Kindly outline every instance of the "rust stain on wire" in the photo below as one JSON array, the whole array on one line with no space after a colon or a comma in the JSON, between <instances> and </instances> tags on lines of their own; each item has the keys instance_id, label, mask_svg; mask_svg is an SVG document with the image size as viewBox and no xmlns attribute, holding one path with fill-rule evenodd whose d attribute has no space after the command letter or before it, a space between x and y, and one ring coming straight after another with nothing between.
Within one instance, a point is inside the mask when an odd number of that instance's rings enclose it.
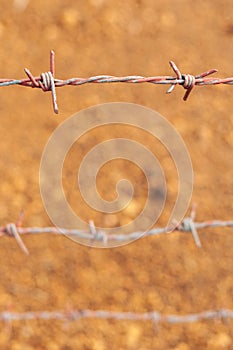
<instances>
[{"instance_id":1,"label":"rust stain on wire","mask_svg":"<svg viewBox=\"0 0 233 350\"><path fill-rule=\"evenodd\" d=\"M170 85L166 93L171 93L176 85L180 85L186 90L184 95L183 100L187 100L194 86L215 85L220 84L233 84L233 77L227 78L210 78L208 76L218 71L216 69L212 69L197 75L186 74L182 74L173 61L169 62L176 76L153 76L149 77L137 76L127 76L121 77L106 75L99 75L86 78L72 78L65 80L55 78L55 55L54 51L50 51L50 70L35 77L32 74L29 69L25 68L25 72L28 78L24 79L0 79L0 87L6 86L17 85L34 88L41 88L44 92L51 91L52 95L53 108L55 113L58 114L58 108L56 94L56 87L60 87L68 85L76 86L91 83L146 83Z\"/></svg>"}]
</instances>

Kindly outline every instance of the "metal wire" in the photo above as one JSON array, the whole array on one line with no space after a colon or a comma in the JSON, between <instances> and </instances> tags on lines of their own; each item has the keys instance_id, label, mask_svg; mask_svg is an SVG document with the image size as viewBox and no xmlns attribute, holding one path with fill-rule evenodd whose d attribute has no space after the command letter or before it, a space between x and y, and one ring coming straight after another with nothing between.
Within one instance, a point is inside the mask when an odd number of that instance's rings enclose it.
<instances>
[{"instance_id":1,"label":"metal wire","mask_svg":"<svg viewBox=\"0 0 233 350\"><path fill-rule=\"evenodd\" d=\"M132 312L101 310L91 310L87 309L81 310L69 310L55 311L44 311L16 312L6 311L0 313L0 321L10 323L14 321L51 320L70 321L78 321L82 319L99 319L123 321L148 321L152 322L156 325L163 323L172 324L191 323L209 320L222 320L233 319L233 310L228 309L210 310L197 313L193 313L182 315L168 315L162 314L156 311L146 312ZM16 224L12 223L0 228L0 236L6 235L11 237L15 237L19 245L24 252L28 254L28 251L21 239L20 235L27 234L36 234L47 233L60 235L65 233L75 235L80 238L90 239L90 241L97 240L108 242L108 240L113 240L124 241L141 237L141 232L135 232L128 235L107 235L102 232L97 231L92 220L90 222L90 232L85 232L78 230L73 230L61 229L54 227L22 227L23 212L21 212ZM202 229L210 227L233 227L233 221L220 221L216 220L201 222L195 222L196 206L193 205L190 216L185 218L181 223L176 223L175 230L183 232L191 232L197 246L201 247L200 240L196 229ZM144 236L148 236L162 234L168 232L168 227L156 228L144 234Z\"/></svg>"},{"instance_id":2,"label":"metal wire","mask_svg":"<svg viewBox=\"0 0 233 350\"><path fill-rule=\"evenodd\" d=\"M90 219L90 228L88 232L78 229L68 229L56 227L22 227L23 212L21 212L16 223L11 223L4 226L0 227L0 237L6 235L4 236L14 237L24 253L29 254L28 250L22 240L20 235L29 234L40 234L71 235L91 242L95 241L102 242L107 247L109 241L120 242L125 242L135 240L141 237L154 236L154 235L167 234L172 231L170 227L155 228L144 233L142 232L133 232L129 234L108 234L103 231L98 231L95 227L94 222ZM174 223L173 232L178 231L192 234L195 243L198 248L201 248L201 242L198 234L197 229L201 229L219 227L233 227L233 221L209 220L211 221L197 222L195 221L196 211L196 206L193 204L191 211L190 216L183 219L183 221L179 223Z\"/></svg>"},{"instance_id":3,"label":"metal wire","mask_svg":"<svg viewBox=\"0 0 233 350\"><path fill-rule=\"evenodd\" d=\"M52 93L53 108L55 113L58 113L58 107L56 99L56 92L55 88L70 85L76 86L91 83L146 83L170 85L166 93L171 93L176 85L181 85L186 91L183 99L186 100L194 87L195 86L213 85L222 84L233 84L233 77L225 78L212 78L206 77L218 71L216 69L212 69L197 75L186 74L182 74L173 61L169 62L176 76L153 76L149 77L137 76L129 76L119 77L107 75L99 75L86 78L74 78L63 80L55 78L55 65L54 60L55 56L54 51L50 51L50 71L42 74L39 76L34 77L29 70L30 69L25 68L25 72L28 78L28 79L0 79L0 87L18 85L35 88L39 88L45 91L51 91Z\"/></svg>"},{"instance_id":4,"label":"metal wire","mask_svg":"<svg viewBox=\"0 0 233 350\"><path fill-rule=\"evenodd\" d=\"M91 310L88 309L84 310L50 311L45 311L33 312L35 311L18 313L16 312L4 312L0 313L0 321L10 322L14 321L31 320L52 320L71 321L75 321L83 319L102 319L124 321L151 321L156 324L163 323L175 324L186 323L192 323L205 320L209 320L220 319L224 320L233 318L233 310L226 309L214 310L210 310L198 313L193 313L182 315L165 315L160 313L156 311L140 313L134 312L119 312L103 310Z\"/></svg>"}]
</instances>

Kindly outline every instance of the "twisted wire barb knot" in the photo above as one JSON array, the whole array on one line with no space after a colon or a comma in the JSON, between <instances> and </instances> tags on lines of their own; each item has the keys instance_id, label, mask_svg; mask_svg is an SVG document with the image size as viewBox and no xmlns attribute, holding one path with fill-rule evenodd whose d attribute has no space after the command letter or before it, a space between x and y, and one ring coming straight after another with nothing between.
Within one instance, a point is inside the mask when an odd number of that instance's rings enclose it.
<instances>
[{"instance_id":1,"label":"twisted wire barb knot","mask_svg":"<svg viewBox=\"0 0 233 350\"><path fill-rule=\"evenodd\" d=\"M171 93L176 85L178 84L183 86L183 88L187 90L184 95L183 99L185 102L188 98L192 90L195 85L205 84L205 80L203 78L217 72L217 70L216 69L212 69L206 72L204 72L198 75L194 76L190 74L182 74L176 65L173 61L169 61L170 65L175 73L177 78L167 91L167 93Z\"/></svg>"},{"instance_id":2,"label":"twisted wire barb knot","mask_svg":"<svg viewBox=\"0 0 233 350\"><path fill-rule=\"evenodd\" d=\"M10 237L14 237L16 240L16 241L23 252L28 255L29 253L29 252L22 239L19 233L19 228L21 227L24 213L22 212L21 212L16 223L10 223L8 224L4 227L0 227L0 236L4 235L4 234Z\"/></svg>"},{"instance_id":3,"label":"twisted wire barb knot","mask_svg":"<svg viewBox=\"0 0 233 350\"><path fill-rule=\"evenodd\" d=\"M29 82L27 81L22 82L22 85L40 88L45 92L47 91L51 91L52 93L52 99L54 112L57 114L58 112L57 97L56 99L55 81L54 77L55 69L55 63L54 59L55 55L54 51L50 50L50 71L41 74L39 78L32 75L29 69L26 68L24 69L29 79Z\"/></svg>"},{"instance_id":4,"label":"twisted wire barb knot","mask_svg":"<svg viewBox=\"0 0 233 350\"><path fill-rule=\"evenodd\" d=\"M191 209L190 216L183 219L181 223L177 223L176 227L175 229L180 231L187 232L191 232L196 245L199 248L201 248L201 243L197 230L195 226L195 220L194 222L196 215L196 206L197 205L193 204Z\"/></svg>"}]
</instances>

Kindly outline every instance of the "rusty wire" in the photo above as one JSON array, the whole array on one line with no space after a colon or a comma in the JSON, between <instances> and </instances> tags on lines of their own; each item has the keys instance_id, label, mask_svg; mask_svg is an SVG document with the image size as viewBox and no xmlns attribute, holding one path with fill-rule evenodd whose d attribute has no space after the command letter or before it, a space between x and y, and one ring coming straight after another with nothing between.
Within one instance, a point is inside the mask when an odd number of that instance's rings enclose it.
<instances>
[{"instance_id":1,"label":"rusty wire","mask_svg":"<svg viewBox=\"0 0 233 350\"><path fill-rule=\"evenodd\" d=\"M162 314L156 311L140 313L136 312L120 312L104 310L72 310L68 310L60 311L32 311L19 313L6 311L0 313L0 321L10 322L14 321L31 320L50 320L73 321L77 321L83 319L100 319L124 321L150 321L157 325L160 323L179 324L182 323L192 323L201 321L206 320L225 320L233 318L233 310L226 309L214 310L210 310L198 313L193 313L182 315L168 315Z\"/></svg>"},{"instance_id":2,"label":"rusty wire","mask_svg":"<svg viewBox=\"0 0 233 350\"><path fill-rule=\"evenodd\" d=\"M58 114L58 109L56 93L56 87L60 87L68 85L76 86L91 83L146 83L170 85L166 93L171 93L176 85L181 85L186 91L183 99L187 100L189 95L194 87L195 86L213 85L222 84L233 84L233 77L225 78L214 78L206 77L218 71L215 69L211 69L198 75L182 74L173 61L169 62L176 76L152 76L148 77L138 76L129 76L119 77L107 75L99 75L86 78L72 78L64 80L55 78L55 56L54 51L50 50L50 70L35 77L32 74L28 68L24 69L27 76L26 79L0 79L0 87L6 86L17 85L34 88L39 88L46 92L47 91L52 91L52 99L54 112Z\"/></svg>"},{"instance_id":3,"label":"rusty wire","mask_svg":"<svg viewBox=\"0 0 233 350\"><path fill-rule=\"evenodd\" d=\"M196 211L196 205L193 205L191 211L190 216L185 218L179 223L175 221L173 228L170 227L154 228L149 231L144 232L133 232L129 234L108 234L101 230L97 230L92 220L89 221L90 230L86 231L78 229L68 229L56 227L22 227L23 212L21 212L16 223L11 223L4 226L0 227L0 237L3 236L14 237L24 253L29 254L28 250L22 240L20 235L29 234L44 234L67 235L71 235L88 241L93 244L94 241L102 242L106 248L108 246L108 242L112 241L117 242L128 242L142 237L153 236L178 231L192 234L195 243L198 248L201 248L201 242L198 234L197 229L201 229L219 227L233 227L233 221L209 220L210 221L199 222L195 221Z\"/></svg>"}]
</instances>

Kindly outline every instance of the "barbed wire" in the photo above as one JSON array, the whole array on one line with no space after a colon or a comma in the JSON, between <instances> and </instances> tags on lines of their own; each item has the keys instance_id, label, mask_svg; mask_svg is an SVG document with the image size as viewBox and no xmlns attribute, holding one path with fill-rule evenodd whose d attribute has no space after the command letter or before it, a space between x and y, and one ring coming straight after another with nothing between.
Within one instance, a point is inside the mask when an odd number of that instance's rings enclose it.
<instances>
[{"instance_id":1,"label":"barbed wire","mask_svg":"<svg viewBox=\"0 0 233 350\"><path fill-rule=\"evenodd\" d=\"M233 310L228 309L210 310L197 313L192 313L181 315L170 314L168 315L159 313L158 311L144 312L134 312L102 310L92 310L88 309L78 310L74 310L69 307L67 310L53 311L39 311L19 312L5 311L0 313L0 321L9 323L15 321L47 320L74 321L78 321L82 319L98 319L124 321L150 321L157 325L161 323L175 324L186 323L190 323L208 320L222 320L233 319ZM70 234L75 235L80 238L88 239L91 241L96 240L103 241L107 238L106 244L110 240L126 241L130 239L135 239L141 237L142 232L134 232L128 235L123 234L119 235L106 235L101 231L97 231L93 222L94 221L90 221L90 232L85 232L81 230L70 230L53 227L22 227L23 212L21 212L16 223L12 223L0 228L0 236L6 235L11 237L15 237L19 245L24 252L29 253L20 236L24 234L36 234L47 233L59 235L64 234ZM233 221L224 221L216 220L201 222L195 222L196 209L196 205L192 205L190 216L185 218L182 222L176 223L174 231L191 232L197 246L201 248L201 243L196 229L202 229L210 227L233 227ZM163 228L155 228L145 233L144 236L156 235L169 232L171 228L165 227Z\"/></svg>"},{"instance_id":2,"label":"barbed wire","mask_svg":"<svg viewBox=\"0 0 233 350\"><path fill-rule=\"evenodd\" d=\"M124 242L135 240L139 238L144 237L170 233L176 231L191 233L195 243L198 248L201 248L201 242L198 234L197 229L201 229L219 227L233 227L233 221L212 220L201 222L195 222L196 212L196 205L193 205L191 209L190 216L185 218L180 222L174 222L174 227L169 227L155 228L145 232L134 232L127 234L108 234L101 230L97 230L92 219L89 223L90 230L86 231L78 229L68 229L56 227L22 227L23 212L21 212L16 223L10 223L4 226L0 227L0 237L6 235L4 236L14 237L24 253L29 254L29 252L22 240L21 235L28 234L44 234L67 235L75 236L81 239L89 241L92 246L94 241L102 242L106 248L109 241Z\"/></svg>"},{"instance_id":3,"label":"barbed wire","mask_svg":"<svg viewBox=\"0 0 233 350\"><path fill-rule=\"evenodd\" d=\"M83 319L103 319L107 320L130 321L150 321L157 325L157 324L162 323L176 324L185 323L192 323L205 320L224 320L233 318L233 310L228 309L210 310L198 313L193 313L182 315L169 314L171 315L162 314L156 311L140 313L136 312L120 312L104 310L91 310L87 309L83 310L69 310L57 311L32 311L19 313L6 311L0 313L0 321L9 322L27 320L50 320L73 321L77 321Z\"/></svg>"},{"instance_id":4,"label":"barbed wire","mask_svg":"<svg viewBox=\"0 0 233 350\"><path fill-rule=\"evenodd\" d=\"M25 68L24 70L28 78L24 79L12 79L0 78L0 87L6 86L19 85L34 88L41 88L44 92L51 91L52 93L52 99L54 112L58 114L58 109L56 93L56 87L60 87L69 85L76 86L91 83L146 83L170 85L166 93L171 93L176 85L181 85L186 90L183 99L187 100L194 86L214 85L221 84L233 84L233 77L225 78L212 78L206 77L217 72L217 69L211 69L198 75L182 74L174 62L170 61L170 65L176 76L154 76L146 77L134 75L120 77L108 75L99 75L86 78L72 78L64 80L55 78L55 53L51 49L50 54L50 71L43 73L38 76L34 77L29 69Z\"/></svg>"}]
</instances>

